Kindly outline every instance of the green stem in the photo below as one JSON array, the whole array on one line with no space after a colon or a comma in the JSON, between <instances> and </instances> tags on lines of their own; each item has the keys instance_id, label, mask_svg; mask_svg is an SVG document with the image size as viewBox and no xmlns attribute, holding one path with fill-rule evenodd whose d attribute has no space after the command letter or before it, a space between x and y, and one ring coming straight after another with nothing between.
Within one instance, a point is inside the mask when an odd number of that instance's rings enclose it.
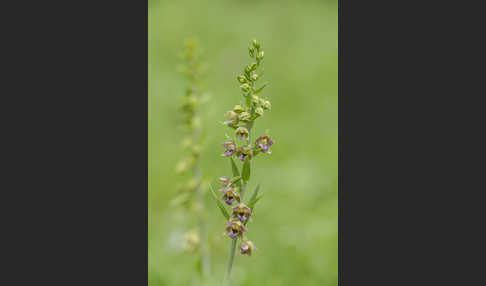
<instances>
[{"instance_id":1,"label":"green stem","mask_svg":"<svg viewBox=\"0 0 486 286\"><path fill-rule=\"evenodd\" d=\"M232 239L230 249L230 256L228 261L227 268L224 281L224 286L230 286L231 280L231 276L232 266L234 261L236 246L238 238L234 238L236 239Z\"/></svg>"},{"instance_id":2,"label":"green stem","mask_svg":"<svg viewBox=\"0 0 486 286\"><path fill-rule=\"evenodd\" d=\"M243 182L241 186L240 195L240 199L243 200L244 193L248 184L248 182Z\"/></svg>"}]
</instances>

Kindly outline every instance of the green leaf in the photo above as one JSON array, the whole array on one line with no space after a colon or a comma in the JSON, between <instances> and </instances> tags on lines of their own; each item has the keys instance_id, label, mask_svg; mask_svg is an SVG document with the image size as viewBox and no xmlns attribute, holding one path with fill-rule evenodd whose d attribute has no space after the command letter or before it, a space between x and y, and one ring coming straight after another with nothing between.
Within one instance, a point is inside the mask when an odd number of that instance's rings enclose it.
<instances>
[{"instance_id":1,"label":"green leaf","mask_svg":"<svg viewBox=\"0 0 486 286\"><path fill-rule=\"evenodd\" d=\"M233 176L236 177L240 176L240 174L238 168L235 163L232 157L230 157L231 164Z\"/></svg>"},{"instance_id":2,"label":"green leaf","mask_svg":"<svg viewBox=\"0 0 486 286\"><path fill-rule=\"evenodd\" d=\"M250 167L249 156L246 156L245 159L242 169L242 177L243 181L248 182L248 181L250 177Z\"/></svg>"},{"instance_id":3,"label":"green leaf","mask_svg":"<svg viewBox=\"0 0 486 286\"><path fill-rule=\"evenodd\" d=\"M265 83L261 86L261 87L256 90L255 90L253 94L255 94L255 95L261 92L268 84L268 82L267 82Z\"/></svg>"},{"instance_id":4,"label":"green leaf","mask_svg":"<svg viewBox=\"0 0 486 286\"><path fill-rule=\"evenodd\" d=\"M260 188L260 184L258 184L249 201L247 205L251 210L252 214L254 214L254 209L255 205L263 196L263 194L262 194L259 196L257 196ZM246 225L248 221L247 221L243 224Z\"/></svg>"},{"instance_id":5,"label":"green leaf","mask_svg":"<svg viewBox=\"0 0 486 286\"><path fill-rule=\"evenodd\" d=\"M211 185L210 186L211 193L217 205L221 211L221 212L226 219L229 220L230 216L228 212L227 211L224 206L218 198L213 189Z\"/></svg>"},{"instance_id":6,"label":"green leaf","mask_svg":"<svg viewBox=\"0 0 486 286\"><path fill-rule=\"evenodd\" d=\"M236 176L238 177L233 178L231 182L231 184L234 184L240 181L242 177L240 176Z\"/></svg>"},{"instance_id":7,"label":"green leaf","mask_svg":"<svg viewBox=\"0 0 486 286\"><path fill-rule=\"evenodd\" d=\"M260 184L258 184L253 193L248 202L249 203L255 200L258 194L260 188Z\"/></svg>"},{"instance_id":8,"label":"green leaf","mask_svg":"<svg viewBox=\"0 0 486 286\"><path fill-rule=\"evenodd\" d=\"M252 201L248 204L248 206L252 211L252 212L254 211L254 207L257 202L263 197L263 194L261 194L261 195L257 197Z\"/></svg>"}]
</instances>

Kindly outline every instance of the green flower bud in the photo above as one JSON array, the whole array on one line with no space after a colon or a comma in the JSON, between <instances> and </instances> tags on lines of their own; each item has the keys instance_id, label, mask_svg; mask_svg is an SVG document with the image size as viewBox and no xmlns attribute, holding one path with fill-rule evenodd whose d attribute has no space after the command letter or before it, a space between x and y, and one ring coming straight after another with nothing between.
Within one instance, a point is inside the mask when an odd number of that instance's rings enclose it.
<instances>
[{"instance_id":1,"label":"green flower bud","mask_svg":"<svg viewBox=\"0 0 486 286\"><path fill-rule=\"evenodd\" d=\"M238 114L233 111L229 111L225 113L225 115L229 120L224 122L224 124L229 125L234 125L238 124Z\"/></svg>"},{"instance_id":2,"label":"green flower bud","mask_svg":"<svg viewBox=\"0 0 486 286\"><path fill-rule=\"evenodd\" d=\"M244 72L245 70L245 73L249 74L251 71L251 67L252 66L248 65L246 66Z\"/></svg>"},{"instance_id":3,"label":"green flower bud","mask_svg":"<svg viewBox=\"0 0 486 286\"><path fill-rule=\"evenodd\" d=\"M257 75L256 73L251 76L251 77L253 81L256 81L258 78L258 73Z\"/></svg>"},{"instance_id":4,"label":"green flower bud","mask_svg":"<svg viewBox=\"0 0 486 286\"><path fill-rule=\"evenodd\" d=\"M260 116L263 116L264 112L263 108L259 107L257 109L256 107L255 113Z\"/></svg>"},{"instance_id":5,"label":"green flower bud","mask_svg":"<svg viewBox=\"0 0 486 286\"><path fill-rule=\"evenodd\" d=\"M252 63L250 67L251 72L252 71L257 69L258 65L257 63Z\"/></svg>"},{"instance_id":6,"label":"green flower bud","mask_svg":"<svg viewBox=\"0 0 486 286\"><path fill-rule=\"evenodd\" d=\"M225 116L229 119L233 120L238 118L238 114L233 111L229 111L225 113Z\"/></svg>"},{"instance_id":7,"label":"green flower bud","mask_svg":"<svg viewBox=\"0 0 486 286\"><path fill-rule=\"evenodd\" d=\"M257 54L256 59L258 60L262 60L264 57L264 51L261 51Z\"/></svg>"},{"instance_id":8,"label":"green flower bud","mask_svg":"<svg viewBox=\"0 0 486 286\"><path fill-rule=\"evenodd\" d=\"M243 75L239 75L237 78L237 80L241 83L245 83L247 81L245 77Z\"/></svg>"},{"instance_id":9,"label":"green flower bud","mask_svg":"<svg viewBox=\"0 0 486 286\"><path fill-rule=\"evenodd\" d=\"M263 104L263 108L266 110L270 110L271 109L271 105L270 101L266 100L265 100Z\"/></svg>"},{"instance_id":10,"label":"green flower bud","mask_svg":"<svg viewBox=\"0 0 486 286\"><path fill-rule=\"evenodd\" d=\"M250 57L252 57L253 59L254 55L255 49L252 47L247 48L249 49L249 53Z\"/></svg>"},{"instance_id":11,"label":"green flower bud","mask_svg":"<svg viewBox=\"0 0 486 286\"><path fill-rule=\"evenodd\" d=\"M258 104L260 100L260 98L256 95L252 95L252 101L254 104Z\"/></svg>"},{"instance_id":12,"label":"green flower bud","mask_svg":"<svg viewBox=\"0 0 486 286\"><path fill-rule=\"evenodd\" d=\"M252 43L254 48L257 49L257 50L261 47L259 42L258 42L255 38Z\"/></svg>"},{"instance_id":13,"label":"green flower bud","mask_svg":"<svg viewBox=\"0 0 486 286\"><path fill-rule=\"evenodd\" d=\"M250 90L250 86L246 83L243 84L239 87L241 88L243 92L248 92Z\"/></svg>"},{"instance_id":14,"label":"green flower bud","mask_svg":"<svg viewBox=\"0 0 486 286\"><path fill-rule=\"evenodd\" d=\"M250 113L246 112L242 112L239 116L239 120L246 122L250 121L251 117Z\"/></svg>"},{"instance_id":15,"label":"green flower bud","mask_svg":"<svg viewBox=\"0 0 486 286\"><path fill-rule=\"evenodd\" d=\"M233 111L237 113L240 113L246 110L240 105L235 105L233 109Z\"/></svg>"}]
</instances>

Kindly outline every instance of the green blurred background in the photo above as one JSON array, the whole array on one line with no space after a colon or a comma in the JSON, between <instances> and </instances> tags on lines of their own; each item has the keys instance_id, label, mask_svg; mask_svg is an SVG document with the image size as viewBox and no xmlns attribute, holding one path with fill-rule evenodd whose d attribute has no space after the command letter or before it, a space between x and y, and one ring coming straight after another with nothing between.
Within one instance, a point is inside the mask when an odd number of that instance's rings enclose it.
<instances>
[{"instance_id":1,"label":"green blurred background","mask_svg":"<svg viewBox=\"0 0 486 286\"><path fill-rule=\"evenodd\" d=\"M183 155L180 145L184 132L178 127L180 116L179 109L187 83L183 75L176 71L181 62L178 56L186 38L197 38L204 49L204 60L209 66L204 85L210 93L210 101L202 106L204 130L204 140L202 155L204 177L209 180L231 175L229 160L219 155L224 151L221 144L232 131L220 123L225 120L224 113L240 101L241 95L236 77L250 61L247 48L254 37L261 42L265 53L265 74L260 83L268 81L270 85L260 94L271 101L273 109L256 122L254 130L258 135L268 129L275 142L270 156L258 156L252 165L251 191L259 181L266 196L257 204L253 221L249 223L248 235L259 250L251 257L237 255L233 270L233 285L337 285L337 222L338 110L337 83L338 59L337 38L338 26L337 1L287 1L181 0L175 1L149 0L149 56L148 60L149 86L149 197L148 206L149 226L148 241L149 285L196 285L198 275L195 255L180 252L177 246L180 234L196 224L196 219L182 209L169 206L176 193L176 187L183 179L173 170ZM211 242L211 279L207 285L221 285L230 243L222 234L225 222L211 197L206 192L206 204L209 220L209 235Z\"/></svg>"}]
</instances>

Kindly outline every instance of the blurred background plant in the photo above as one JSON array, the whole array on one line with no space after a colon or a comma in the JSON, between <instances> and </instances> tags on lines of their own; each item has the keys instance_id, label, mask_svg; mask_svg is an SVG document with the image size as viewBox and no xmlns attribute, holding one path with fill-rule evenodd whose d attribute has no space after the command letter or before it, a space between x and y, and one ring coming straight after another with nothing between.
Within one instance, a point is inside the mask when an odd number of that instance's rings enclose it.
<instances>
[{"instance_id":1,"label":"blurred background plant","mask_svg":"<svg viewBox=\"0 0 486 286\"><path fill-rule=\"evenodd\" d=\"M198 223L196 226L189 224L185 225L187 229L184 234L183 241L180 245L185 253L193 253L197 255L198 272L200 273L200 285L204 285L210 273L210 255L207 244L207 214L205 210L203 179L203 171L201 168L200 156L202 141L203 122L201 120L201 107L208 99L208 94L204 92L201 86L202 76L205 70L205 66L200 59L202 51L199 46L199 42L194 39L185 39L184 48L180 56L184 63L178 68L185 76L187 80L187 86L180 109L182 113L180 117L182 130L185 136L181 144L186 153L176 166L176 172L183 175L180 185L177 188L177 195L171 202L171 206L178 207L183 207L185 212L192 215L198 219Z\"/></svg>"},{"instance_id":2,"label":"blurred background plant","mask_svg":"<svg viewBox=\"0 0 486 286\"><path fill-rule=\"evenodd\" d=\"M182 180L172 172L180 157L180 144L181 132L178 126L180 95L187 82L175 70L180 61L174 55L180 51L180 43L189 35L196 35L206 47L205 61L211 65L205 81L211 88L212 97L201 115L201 121L206 123L205 143L201 148L201 167L206 178L231 177L227 159L220 156L227 129L221 122L225 112L234 106L234 98L241 93L234 80L248 59L239 55L247 53L248 39L261 38L265 47L265 79L271 83L265 90L272 103L271 116L264 116L255 128L256 134L264 134L269 126L273 138L278 138L278 144L272 146L272 160L261 160L252 170L252 181L248 187L252 191L259 182L265 181L265 198L261 200L254 218L259 222L252 225L252 241L258 241L258 250L250 257L237 255L233 271L232 285L337 285L337 168L338 164L337 77L338 57L337 42L337 1L284 1L181 0L177 1L149 0L149 107L149 199L148 204L149 226L148 240L149 285L197 285L201 263L196 257L180 255L187 224L198 224L198 219L179 208L171 208L171 201L178 193L177 186ZM228 256L228 245L220 226L226 222L216 207L209 207L207 221L211 262L211 275L206 285L221 285ZM209 195L204 195L206 206L215 205ZM229 170L223 175L220 170Z\"/></svg>"}]
</instances>

